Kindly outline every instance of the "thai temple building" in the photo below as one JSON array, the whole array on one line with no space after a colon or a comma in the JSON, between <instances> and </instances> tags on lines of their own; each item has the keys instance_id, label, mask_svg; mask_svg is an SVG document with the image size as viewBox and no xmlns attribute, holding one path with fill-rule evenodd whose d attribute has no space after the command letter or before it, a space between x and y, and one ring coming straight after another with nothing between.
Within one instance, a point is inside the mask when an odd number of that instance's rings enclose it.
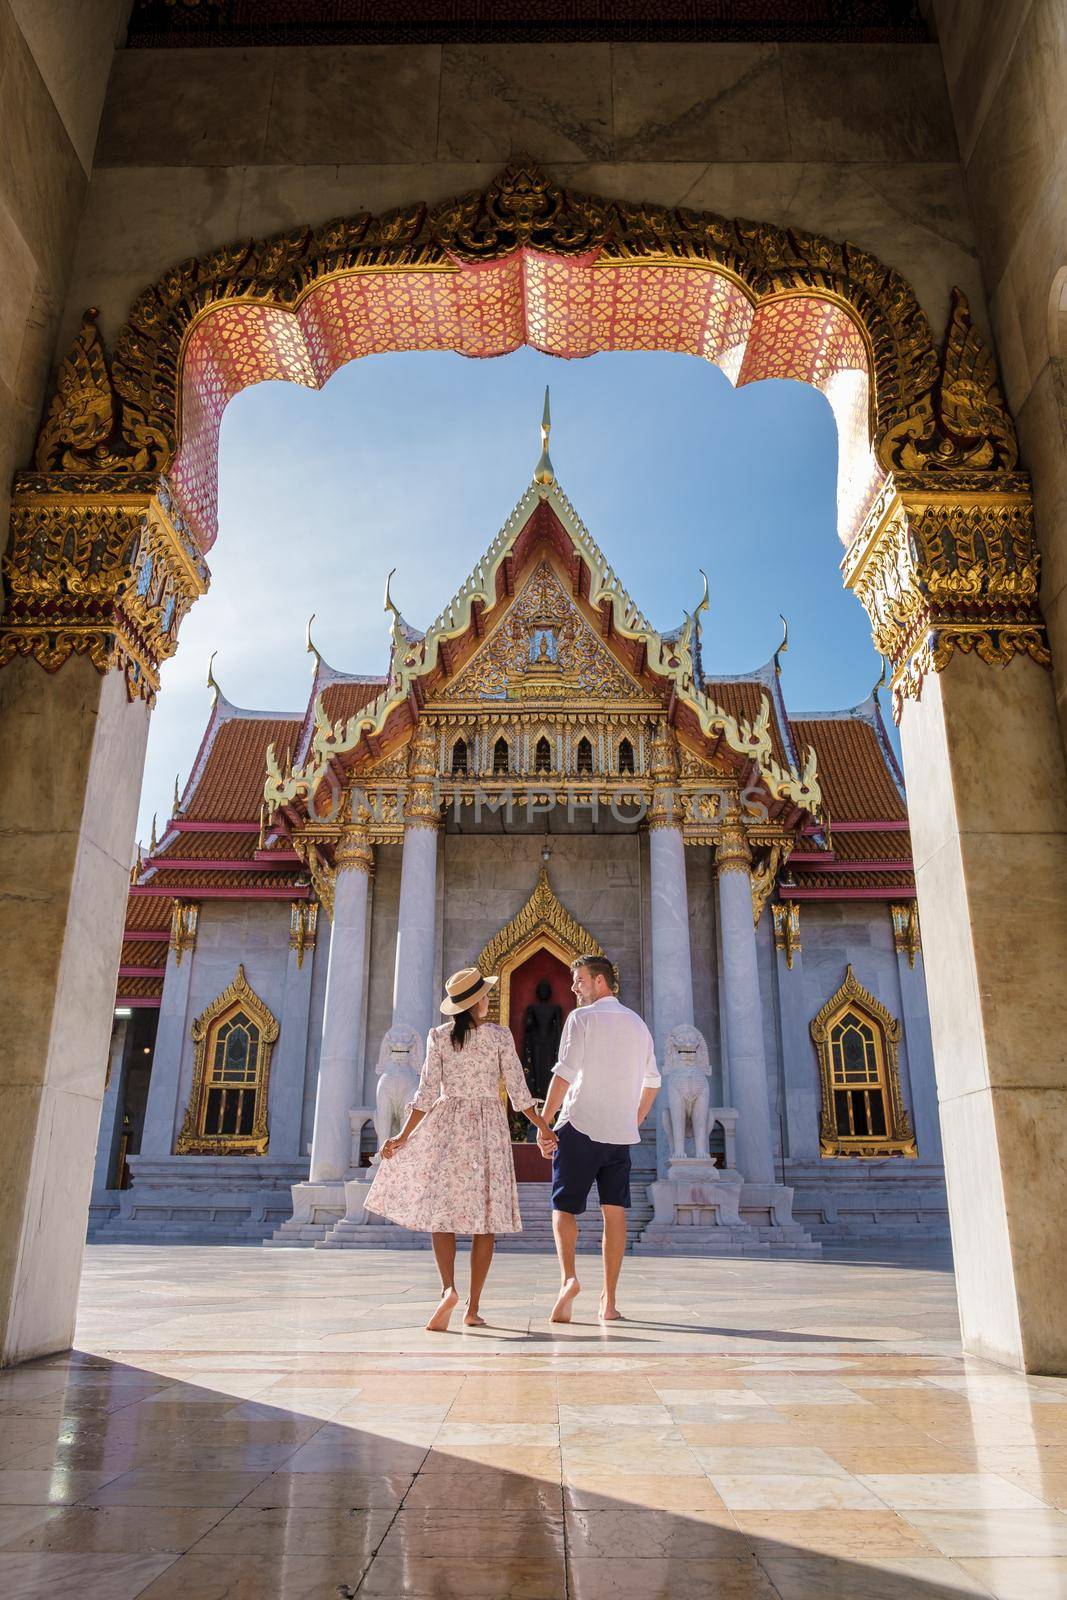
<instances>
[{"instance_id":1,"label":"thai temple building","mask_svg":"<svg viewBox=\"0 0 1067 1600\"><path fill-rule=\"evenodd\" d=\"M263 1242L323 1248L423 1241L364 1217L361 1198L377 1148L409 1097L447 973L473 962L498 975L492 1013L510 1027L536 1093L542 1088L570 996L568 963L579 953L606 953L616 968L619 997L649 1020L666 1082L636 1157L631 1237L636 1250L816 1253L823 1243L947 1234L938 1111L903 781L875 693L854 710L799 714L785 708L779 658L737 677L704 677L700 639L708 592L678 624L661 632L646 619L559 486L548 454L548 408L535 478L474 570L424 632L403 619L387 586L388 641L376 674L337 670L315 650L307 704L288 712L238 709L218 689L187 781L132 873L89 1230L99 1240ZM535 1146L515 1144L528 1246L547 1240L548 1189Z\"/></svg>"}]
</instances>

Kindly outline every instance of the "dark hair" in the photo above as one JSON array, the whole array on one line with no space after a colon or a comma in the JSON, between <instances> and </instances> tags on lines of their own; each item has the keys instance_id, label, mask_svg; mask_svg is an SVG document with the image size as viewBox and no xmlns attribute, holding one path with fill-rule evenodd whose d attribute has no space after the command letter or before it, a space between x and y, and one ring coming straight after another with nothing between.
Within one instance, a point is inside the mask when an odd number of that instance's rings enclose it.
<instances>
[{"instance_id":1,"label":"dark hair","mask_svg":"<svg viewBox=\"0 0 1067 1600\"><path fill-rule=\"evenodd\" d=\"M451 1025L450 1038L454 1050L461 1050L470 1032L477 1026L471 1008L454 1014Z\"/></svg>"},{"instance_id":2,"label":"dark hair","mask_svg":"<svg viewBox=\"0 0 1067 1600\"><path fill-rule=\"evenodd\" d=\"M606 957L594 955L581 955L571 963L571 970L582 967L589 971L594 977L599 976L603 977L609 989L613 990L615 981L615 973L613 965Z\"/></svg>"}]
</instances>

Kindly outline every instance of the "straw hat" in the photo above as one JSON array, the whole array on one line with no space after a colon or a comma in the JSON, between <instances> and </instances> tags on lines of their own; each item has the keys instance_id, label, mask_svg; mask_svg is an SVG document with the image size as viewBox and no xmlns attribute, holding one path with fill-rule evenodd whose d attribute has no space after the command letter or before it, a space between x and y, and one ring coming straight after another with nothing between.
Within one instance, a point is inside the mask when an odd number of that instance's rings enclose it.
<instances>
[{"instance_id":1,"label":"straw hat","mask_svg":"<svg viewBox=\"0 0 1067 1600\"><path fill-rule=\"evenodd\" d=\"M495 976L483 977L478 967L466 967L451 975L446 982L446 997L440 1006L441 1012L451 1016L472 1008L478 1001L499 979Z\"/></svg>"}]
</instances>

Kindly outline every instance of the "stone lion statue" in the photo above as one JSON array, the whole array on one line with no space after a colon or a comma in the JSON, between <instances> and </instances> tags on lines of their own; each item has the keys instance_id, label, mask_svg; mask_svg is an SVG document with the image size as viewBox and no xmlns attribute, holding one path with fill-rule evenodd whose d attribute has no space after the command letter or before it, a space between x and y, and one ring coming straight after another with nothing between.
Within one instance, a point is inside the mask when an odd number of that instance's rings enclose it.
<instances>
[{"instance_id":1,"label":"stone lion statue","mask_svg":"<svg viewBox=\"0 0 1067 1600\"><path fill-rule=\"evenodd\" d=\"M422 1058L422 1042L417 1030L407 1024L397 1024L388 1029L382 1040L376 1067L377 1074L376 1107L373 1120L380 1152L385 1140L399 1132L406 1118L407 1109L418 1087Z\"/></svg>"},{"instance_id":2,"label":"stone lion statue","mask_svg":"<svg viewBox=\"0 0 1067 1600\"><path fill-rule=\"evenodd\" d=\"M685 1137L687 1121L692 1124L694 1155L697 1159L708 1159L710 1144L710 1063L706 1040L695 1026L683 1024L672 1029L667 1038L664 1078L667 1095L667 1119L672 1159L685 1158Z\"/></svg>"}]
</instances>

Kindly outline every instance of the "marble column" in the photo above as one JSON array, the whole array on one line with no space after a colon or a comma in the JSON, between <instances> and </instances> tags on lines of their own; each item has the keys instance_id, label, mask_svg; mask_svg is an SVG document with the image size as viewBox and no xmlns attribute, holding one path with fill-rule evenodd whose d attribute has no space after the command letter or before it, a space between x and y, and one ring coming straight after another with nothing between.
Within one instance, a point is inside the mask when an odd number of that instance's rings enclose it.
<instances>
[{"instance_id":1,"label":"marble column","mask_svg":"<svg viewBox=\"0 0 1067 1600\"><path fill-rule=\"evenodd\" d=\"M938 1164L943 1160L940 1121L932 1048L926 981L914 905L892 906L901 1006L900 1010L906 1069L907 1093L906 1102L911 1113L920 1163Z\"/></svg>"},{"instance_id":2,"label":"marble column","mask_svg":"<svg viewBox=\"0 0 1067 1600\"><path fill-rule=\"evenodd\" d=\"M775 1176L756 942L753 918L749 849L739 812L726 813L716 851L720 940L722 945L723 1005L726 1026L728 1101L738 1112L736 1149L738 1167L745 1182L752 1184L775 1184Z\"/></svg>"},{"instance_id":3,"label":"marble column","mask_svg":"<svg viewBox=\"0 0 1067 1600\"><path fill-rule=\"evenodd\" d=\"M805 1001L803 963L800 933L800 903L782 901L769 908L775 927L776 967L784 1085L784 1109L789 1157L794 1160L818 1160L820 1155L819 1138L821 1111L821 1087L816 1056L809 1029L810 1021L809 1008Z\"/></svg>"},{"instance_id":4,"label":"marble column","mask_svg":"<svg viewBox=\"0 0 1067 1600\"><path fill-rule=\"evenodd\" d=\"M0 1195L0 1366L69 1347L73 1330L105 1075L149 716L145 700L129 700L122 671L98 672L88 656L75 656L53 675L31 657L17 657L0 670L0 938L5 964L5 1066L0 1072L0 1118L3 1128Z\"/></svg>"},{"instance_id":5,"label":"marble column","mask_svg":"<svg viewBox=\"0 0 1067 1600\"><path fill-rule=\"evenodd\" d=\"M1067 1373L1067 1207L1067 983L1067 783L1051 678L1045 669L1021 655L1002 668L957 651L943 671L926 675L920 700L905 699L901 724L962 1336L967 1352L1014 1367L1041 1373Z\"/></svg>"},{"instance_id":6,"label":"marble column","mask_svg":"<svg viewBox=\"0 0 1067 1600\"><path fill-rule=\"evenodd\" d=\"M653 801L649 815L649 861L652 991L652 1030L659 1064L664 1062L667 1036L674 1026L694 1023L693 984L684 839L677 806L676 781L677 764L673 741L665 730L652 742Z\"/></svg>"},{"instance_id":7,"label":"marble column","mask_svg":"<svg viewBox=\"0 0 1067 1600\"><path fill-rule=\"evenodd\" d=\"M350 1110L359 1103L360 1087L358 1075L365 1021L364 959L367 930L370 878L373 867L373 852L363 825L348 828L335 853L334 904L326 984L310 1168L310 1183L341 1183L351 1163Z\"/></svg>"},{"instance_id":8,"label":"marble column","mask_svg":"<svg viewBox=\"0 0 1067 1600\"><path fill-rule=\"evenodd\" d=\"M112 1036L104 1091L101 1103L100 1120L92 1188L93 1198L118 1185L112 1181L116 1176L113 1167L121 1132L121 1124L125 1079L125 1057L129 1027L129 1018L116 1018Z\"/></svg>"},{"instance_id":9,"label":"marble column","mask_svg":"<svg viewBox=\"0 0 1067 1600\"><path fill-rule=\"evenodd\" d=\"M301 1154L300 1139L308 1047L312 981L319 907L315 902L294 902L291 908L291 927L280 1031L272 1062L269 1116L269 1154L273 1159L298 1160Z\"/></svg>"},{"instance_id":10,"label":"marble column","mask_svg":"<svg viewBox=\"0 0 1067 1600\"><path fill-rule=\"evenodd\" d=\"M163 987L140 1151L140 1156L158 1159L172 1156L179 1125L184 1116L185 1105L179 1105L183 1058L189 1040L192 1021L189 1006L195 949L176 944L173 935L168 947Z\"/></svg>"},{"instance_id":11,"label":"marble column","mask_svg":"<svg viewBox=\"0 0 1067 1600\"><path fill-rule=\"evenodd\" d=\"M423 1039L439 1017L435 1004L434 976L437 921L437 879L440 808L435 789L436 765L434 737L429 728L420 728L412 744L409 766L410 785L406 804L394 976L392 1023L412 1025Z\"/></svg>"}]
</instances>

